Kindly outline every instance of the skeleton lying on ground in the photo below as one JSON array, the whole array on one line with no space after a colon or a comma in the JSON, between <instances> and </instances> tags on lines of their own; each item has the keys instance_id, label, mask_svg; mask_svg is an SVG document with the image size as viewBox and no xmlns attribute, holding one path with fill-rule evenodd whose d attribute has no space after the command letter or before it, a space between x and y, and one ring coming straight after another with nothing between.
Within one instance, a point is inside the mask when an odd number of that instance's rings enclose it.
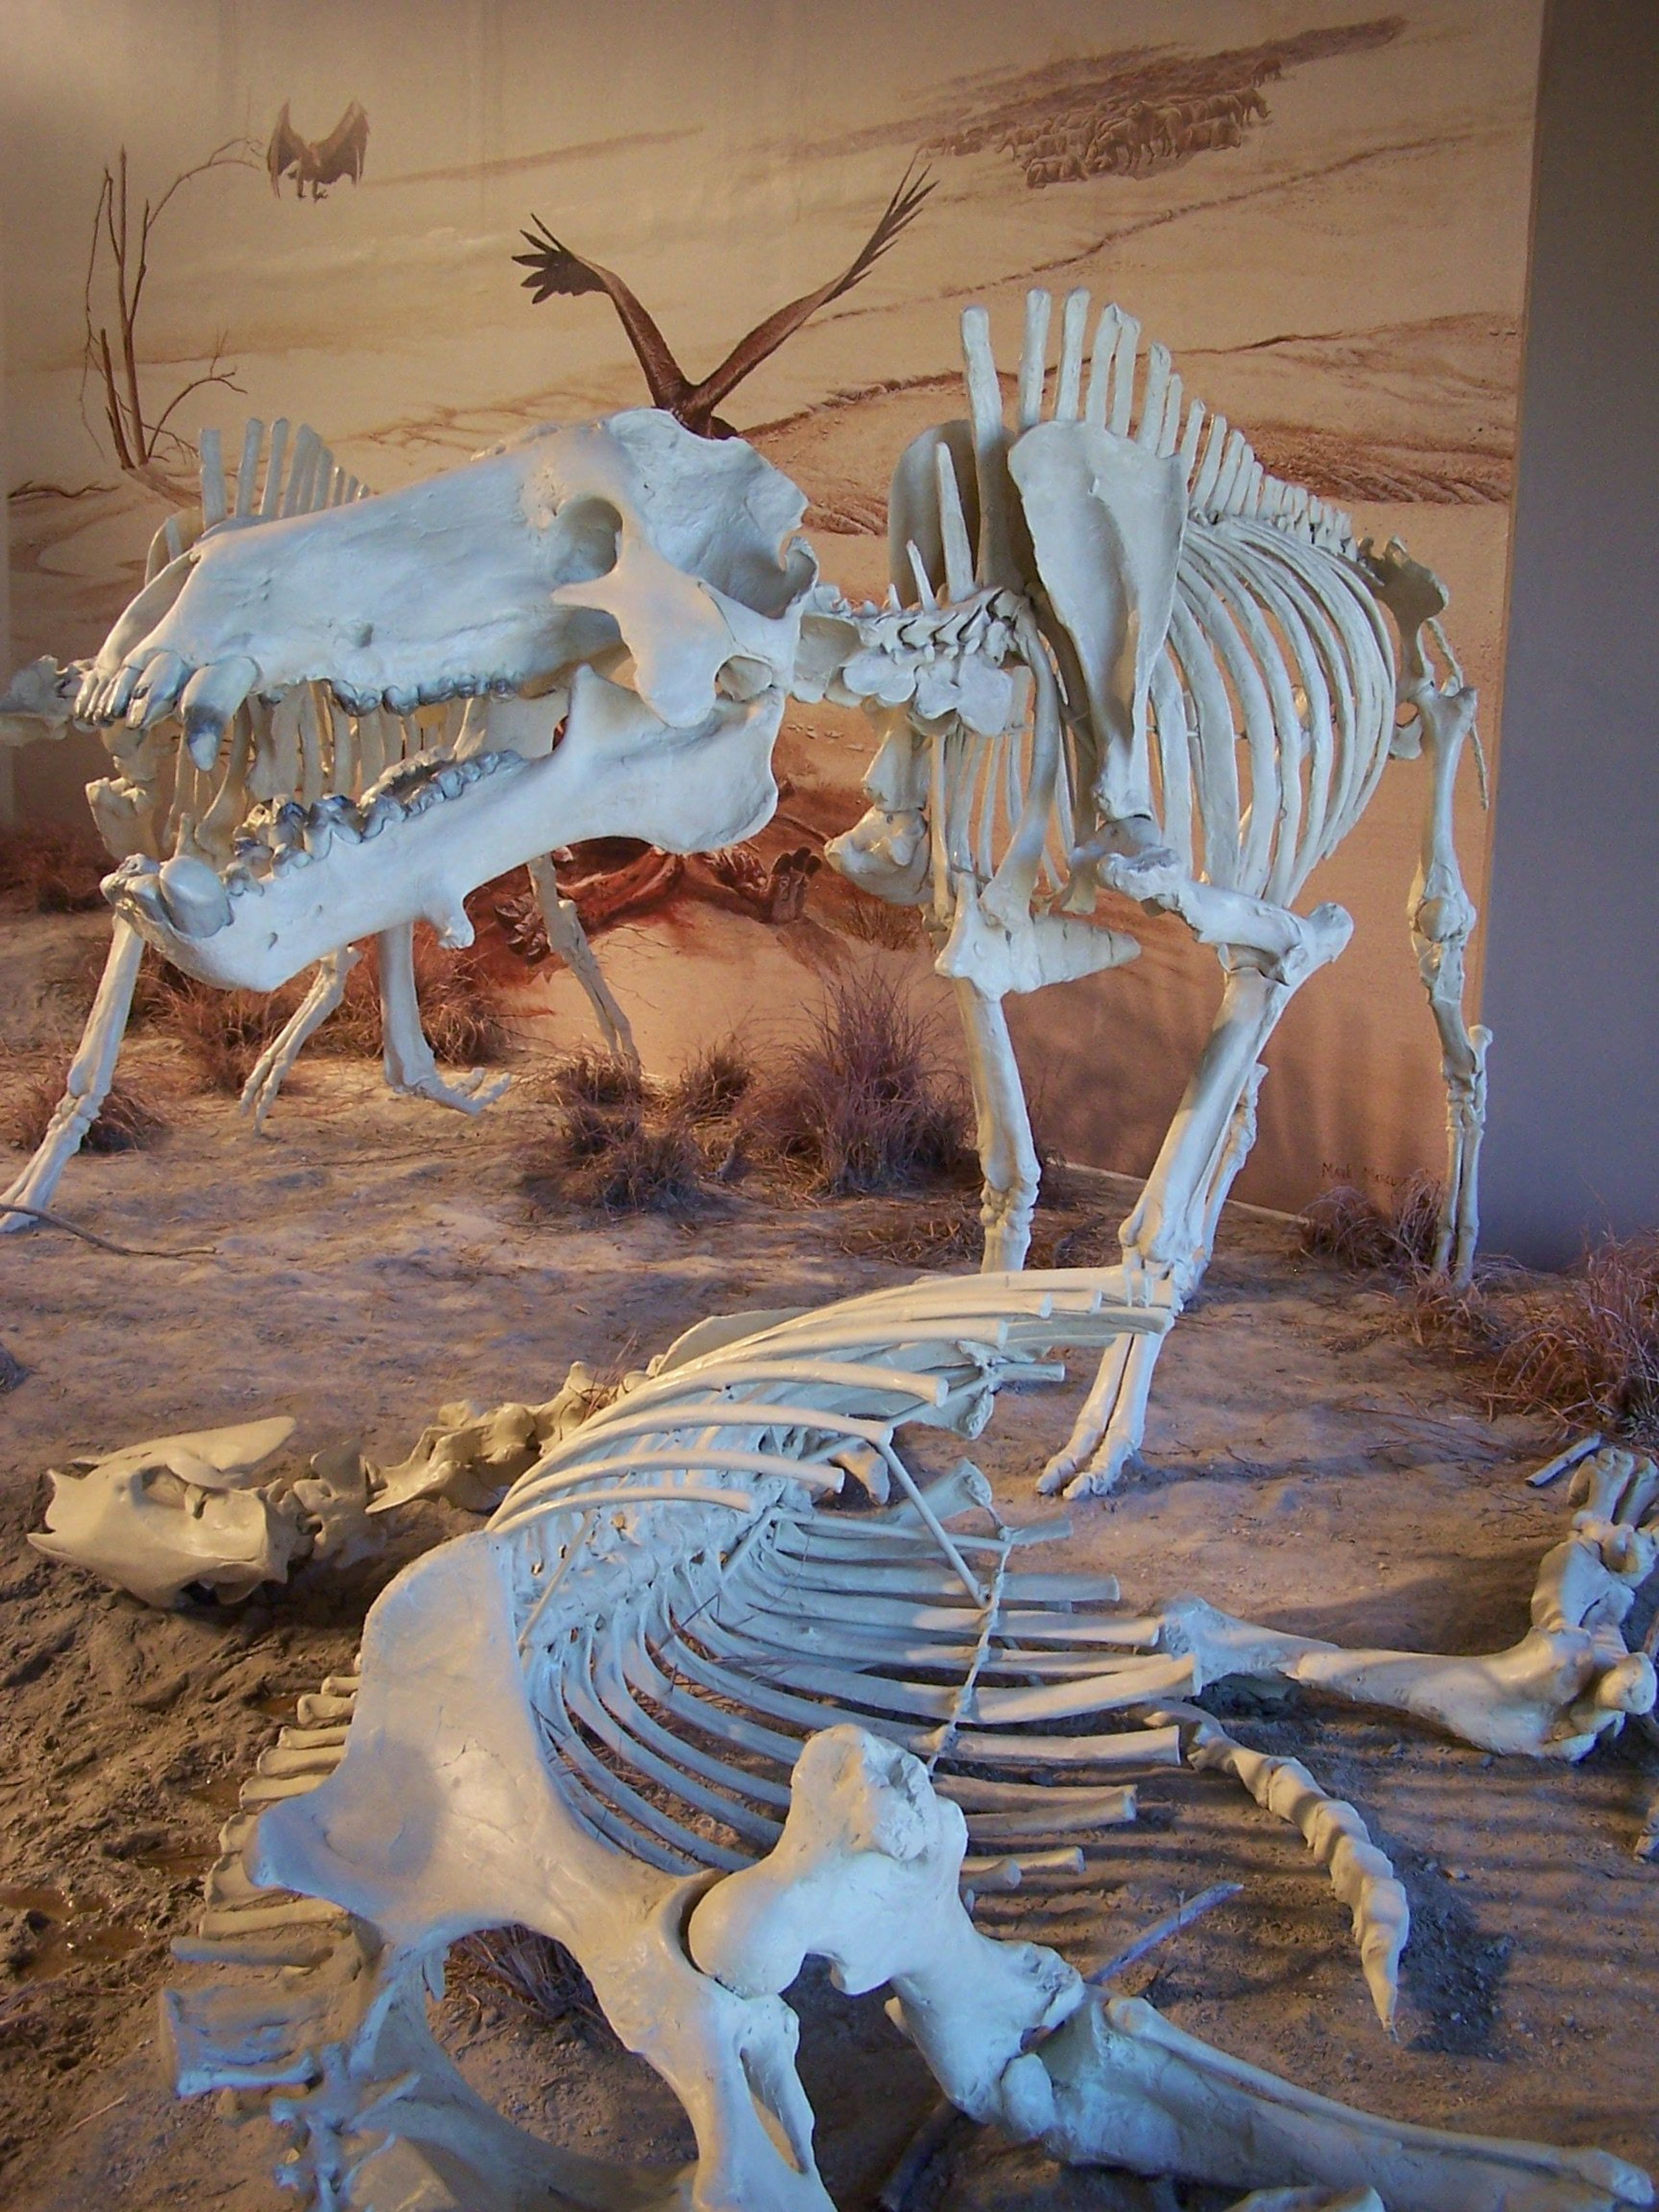
<instances>
[{"instance_id":1,"label":"skeleton lying on ground","mask_svg":"<svg viewBox=\"0 0 1659 2212\"><path fill-rule=\"evenodd\" d=\"M1264 1045L1297 988L1346 944L1351 920L1334 904L1300 915L1291 902L1364 811L1390 754L1428 748L1434 775L1412 920L1450 1097L1450 1160L1437 1259L1461 1282L1472 1268L1486 1036L1462 1016L1463 951L1474 919L1451 844L1452 782L1476 705L1437 628L1444 592L1398 548L1358 547L1346 519L1266 473L1238 434L1183 400L1168 356L1114 307L1100 318L1084 393L1088 295L1069 295L1046 420L1048 295L1030 295L1016 426L1008 428L982 309L963 317L971 420L925 434L901 459L890 502L893 543L917 605L856 608L816 584L799 491L735 437L711 442L653 410L533 437L424 485L251 530L222 524L160 574L112 631L76 701L82 720L139 729L178 709L192 752L210 760L245 702L329 685L343 716L470 699L455 750L390 776L367 805L330 797L293 812L287 844L242 838L228 863L132 854L108 884L120 921L203 981L267 989L366 934L392 938L424 916L447 943L467 941L466 893L556 845L611 830L681 851L734 843L772 813L771 751L787 695L870 703L886 734L868 781L875 807L830 854L866 890L924 908L965 1021L985 1176L985 1266L1024 1260L1038 1167L1002 1004L1007 995L1121 964L1139 946L1096 917L1115 897L1179 916L1222 960L1222 1007L1142 1198L1121 1230L1126 1293L1173 1314L1203 1273L1224 1194L1250 1149ZM1118 1339L1044 1486L1106 1489L1141 1438L1158 1336ZM1404 640L1399 682L1383 606Z\"/></svg>"},{"instance_id":2,"label":"skeleton lying on ground","mask_svg":"<svg viewBox=\"0 0 1659 2212\"><path fill-rule=\"evenodd\" d=\"M1115 1275L1061 1272L925 1280L813 1310L707 1320L612 1394L579 1371L550 1405L437 1424L379 1494L386 1504L442 1492L477 1507L528 1458L485 1529L440 1545L404 1571L368 1614L357 1674L325 1682L246 1784L189 1957L244 1971L170 2001L179 2086L264 2099L295 2142L284 2176L327 2208L696 2205L734 2212L824 2205L783 1991L807 1952L831 1959L849 1989L892 1983L899 2020L961 2109L1067 2158L1247 2185L1374 2186L1395 2212L1589 2212L1652 2201L1644 2177L1601 2154L1476 2142L1371 2119L1269 2078L1178 2033L1147 2006L1097 1996L1050 1952L982 1942L953 1900L957 1877L978 1891L1043 1876L1092 1834L1134 1817L1134 1774L1182 1759L1232 1775L1302 1834L1350 1911L1373 2002L1390 2024L1409 1918L1405 1893L1352 1807L1331 1800L1304 1765L1249 1750L1190 1700L1228 1674L1273 1674L1435 1722L1486 1748L1573 1760L1655 1699L1653 1667L1618 1631L1655 1561L1653 1464L1605 1449L1578 1469L1572 1531L1543 1563L1527 1638L1491 1659L1356 1651L1231 1620L1194 1597L1133 1613L1110 1578L1024 1570L1032 1530L959 1525L990 1493L975 1468L919 1485L895 1438L913 1424L976 1436L1004 1383L1057 1378L1051 1354L1168 1327L1168 1313L1122 1301ZM665 2074L697 2131L696 2180L607 2171L513 2130L462 2084L426 2028L426 1996L461 1935L513 1923L540 1930L575 1954L618 2035ZM182 1473L270 1448L270 1431L167 1440L149 1454ZM130 1486L118 1507L137 1546L155 1541ZM850 1473L871 1500L865 1510L825 1510ZM1108 1732L1070 1733L1064 1723L1097 1715Z\"/></svg>"}]
</instances>

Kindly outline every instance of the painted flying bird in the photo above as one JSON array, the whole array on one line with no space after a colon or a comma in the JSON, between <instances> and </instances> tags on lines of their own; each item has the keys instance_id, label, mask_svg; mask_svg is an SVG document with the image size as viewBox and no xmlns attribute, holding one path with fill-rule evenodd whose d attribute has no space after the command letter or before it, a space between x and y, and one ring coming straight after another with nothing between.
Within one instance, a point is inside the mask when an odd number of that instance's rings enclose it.
<instances>
[{"instance_id":1,"label":"painted flying bird","mask_svg":"<svg viewBox=\"0 0 1659 2212\"><path fill-rule=\"evenodd\" d=\"M303 198L309 185L313 201L325 196L327 187L343 177L356 185L364 169L369 122L364 108L354 98L331 133L323 141L314 143L301 137L290 124L289 103L285 101L276 123L266 151L266 164L273 191L280 198L282 176L292 171L295 179L297 198Z\"/></svg>"},{"instance_id":2,"label":"painted flying bird","mask_svg":"<svg viewBox=\"0 0 1659 2212\"><path fill-rule=\"evenodd\" d=\"M604 291L614 306L645 376L653 403L699 436L724 437L738 434L714 411L735 387L818 311L857 285L914 219L934 186L925 169L917 176L911 163L866 243L844 272L824 285L777 311L746 334L711 374L696 385L684 374L653 319L622 278L557 240L537 216L531 217L535 228L520 233L532 250L513 258L531 272L521 281L537 305L555 294L565 297Z\"/></svg>"}]
</instances>

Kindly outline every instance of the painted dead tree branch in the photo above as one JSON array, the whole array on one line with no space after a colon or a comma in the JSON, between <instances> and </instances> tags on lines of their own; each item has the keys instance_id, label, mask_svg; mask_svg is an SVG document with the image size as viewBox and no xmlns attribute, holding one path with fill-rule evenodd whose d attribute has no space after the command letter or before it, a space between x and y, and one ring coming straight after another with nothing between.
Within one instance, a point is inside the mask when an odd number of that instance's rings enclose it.
<instances>
[{"instance_id":1,"label":"painted dead tree branch","mask_svg":"<svg viewBox=\"0 0 1659 2212\"><path fill-rule=\"evenodd\" d=\"M154 203L146 196L136 219L130 205L129 155L123 145L113 169L105 167L94 221L83 293L84 327L82 406L88 381L99 386L114 458L124 471L135 473L151 465L162 446L182 453L188 449L169 422L185 398L212 385L240 392L234 368L223 366L224 334L216 336L205 372L180 386L157 412L147 406L142 386L137 333L155 230L170 202L184 185L212 171L258 165L252 143L239 137L222 143L201 161L179 173ZM113 285L112 316L100 317L94 302L100 272L106 264Z\"/></svg>"}]
</instances>

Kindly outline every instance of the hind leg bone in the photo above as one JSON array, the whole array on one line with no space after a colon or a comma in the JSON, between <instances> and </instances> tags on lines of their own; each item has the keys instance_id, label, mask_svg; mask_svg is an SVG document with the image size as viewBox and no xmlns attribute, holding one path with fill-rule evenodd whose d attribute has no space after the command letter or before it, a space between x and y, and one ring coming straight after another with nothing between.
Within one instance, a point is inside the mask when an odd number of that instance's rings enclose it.
<instances>
[{"instance_id":1,"label":"hind leg bone","mask_svg":"<svg viewBox=\"0 0 1659 2212\"><path fill-rule=\"evenodd\" d=\"M383 1034L383 1063L389 1088L402 1096L420 1096L470 1115L478 1115L507 1091L509 1077L490 1079L483 1068L473 1068L453 1085L438 1074L436 1060L422 1025L413 967L413 927L406 924L381 933L378 939Z\"/></svg>"},{"instance_id":2,"label":"hind leg bone","mask_svg":"<svg viewBox=\"0 0 1659 2212\"><path fill-rule=\"evenodd\" d=\"M283 1085L307 1042L341 1004L349 973L362 956L356 947L343 946L321 962L303 1000L292 1017L257 1060L240 1094L240 1109L251 1116L254 1131L262 1131Z\"/></svg>"}]
</instances>

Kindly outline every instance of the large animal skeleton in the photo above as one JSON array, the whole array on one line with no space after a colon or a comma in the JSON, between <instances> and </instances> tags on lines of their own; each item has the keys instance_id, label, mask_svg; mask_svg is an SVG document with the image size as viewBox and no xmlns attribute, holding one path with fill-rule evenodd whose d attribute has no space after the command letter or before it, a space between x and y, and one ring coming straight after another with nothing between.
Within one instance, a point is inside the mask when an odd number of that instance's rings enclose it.
<instances>
[{"instance_id":1,"label":"large animal skeleton","mask_svg":"<svg viewBox=\"0 0 1659 2212\"><path fill-rule=\"evenodd\" d=\"M1103 924L1127 902L1178 916L1221 960L1224 989L1211 1034L1139 1203L1121 1229L1127 1294L1177 1312L1206 1265L1222 1203L1251 1148L1264 1046L1297 988L1346 947L1352 922L1338 905L1297 914L1292 902L1361 815L1389 756L1428 750L1434 781L1410 916L1422 975L1440 1033L1451 1134L1436 1264L1465 1284L1473 1267L1487 1034L1463 1022L1463 952L1475 918L1457 869L1450 810L1457 765L1477 704L1439 629L1444 590L1395 542L1381 555L1357 544L1348 518L1267 473L1239 433L1183 395L1165 348L1140 356L1139 324L1109 305L1096 326L1084 391L1088 295L1066 299L1058 367L1048 381L1048 295L1030 295L1015 424L1008 425L983 311L963 316L970 421L924 434L900 461L889 512L896 578L908 571L922 613L881 617L839 680L888 706L888 736L866 781L872 810L829 854L854 880L885 899L921 906L963 1015L985 1164L985 1266L1022 1264L1039 1172L1003 999L1133 959L1137 940ZM1042 1486L1073 1495L1109 1488L1140 1440L1159 1339L1148 1334L1116 1344ZM964 648L1022 670L1035 695L1031 714L1010 717L995 691L941 682ZM1399 678L1383 607L1395 618L1402 646Z\"/></svg>"},{"instance_id":2,"label":"large animal skeleton","mask_svg":"<svg viewBox=\"0 0 1659 2212\"><path fill-rule=\"evenodd\" d=\"M74 711L94 726L140 733L176 712L191 757L211 764L231 732L231 768L209 814L235 822L243 708L329 692L347 732L360 717L469 701L459 738L351 798L344 790L250 819L224 859L192 834L166 860L132 851L110 880L118 947L56 1133L10 1200L35 1205L86 1121L139 937L204 981L269 989L315 961L321 1007L357 939L402 949L417 917L466 942L465 895L482 882L581 836L622 833L680 851L734 842L768 817L776 799L769 758L787 696L865 702L885 732L867 783L873 807L830 855L864 889L923 908L963 1016L977 1112L988 1270L1023 1263L1039 1173L1004 1000L1133 958L1123 902L1176 915L1222 962L1221 1009L1140 1201L1122 1226L1125 1297L1173 1315L1203 1273L1224 1198L1252 1145L1263 1048L1295 990L1347 943L1347 914L1292 901L1364 810L1390 754L1427 750L1433 779L1411 921L1449 1090L1449 1160L1437 1260L1460 1282L1472 1268L1487 1037L1462 1015L1463 952L1474 921L1450 836L1453 783L1476 705L1438 627L1444 591L1399 548L1357 544L1346 518L1266 472L1239 433L1184 399L1168 352L1109 306L1088 342L1089 298L1069 295L1051 378L1048 295L1031 294L1012 426L980 308L963 317L970 420L925 434L900 460L889 509L896 573L913 604L856 607L817 583L797 489L738 439L707 440L654 410L535 436L410 489L275 520L222 520L154 577L83 675ZM1070 1495L1109 1487L1141 1438L1159 1334L1116 1338L1070 1439L1042 1480ZM459 1103L424 1062L415 1087Z\"/></svg>"},{"instance_id":3,"label":"large animal skeleton","mask_svg":"<svg viewBox=\"0 0 1659 2212\"><path fill-rule=\"evenodd\" d=\"M483 1528L439 1546L404 1571L369 1613L357 1669L309 1695L244 1788L185 1957L221 1971L167 2003L178 2086L264 2103L289 2137L282 2178L327 2212L478 2212L689 2204L709 2212L826 2212L786 1992L807 1954L828 1959L848 1990L891 1985L891 2013L959 2109L1066 2160L1300 2195L1263 2203L1432 2212L1602 2212L1653 2202L1647 2177L1605 2154L1457 2136L1373 2118L1279 2081L1181 2033L1146 2004L1102 1993L1049 1949L981 1937L959 1895L1079 1867L1089 1838L1135 1816L1135 1774L1182 1759L1231 1776L1299 1832L1349 1911L1376 2011L1390 2025L1409 1917L1404 1892L1352 1807L1331 1799L1305 1767L1237 1743L1193 1698L1222 1675L1274 1674L1437 1723L1486 1747L1571 1760L1654 1698L1653 1667L1617 1630L1659 1549L1645 1523L1659 1491L1652 1464L1606 1450L1580 1468L1573 1528L1543 1565L1528 1638L1491 1659L1354 1652L1232 1621L1192 1597L1131 1613L1109 1579L1026 1569L1030 1532L1006 1526L972 1465L924 1486L897 1442L916 1425L975 1436L1003 1384L1055 1378L1052 1352L1166 1329L1168 1312L1122 1300L1115 1276L1066 1273L931 1279L817 1310L708 1320L612 1394L580 1374L546 1408L507 1408L448 1454L422 1440L453 1494L536 1433L549 1437ZM697 2135L695 2170L614 2169L513 2128L463 2082L427 2025L452 1944L507 1923L540 1931L575 1954L617 2033L673 2086ZM270 1448L269 1428L155 1445L150 1463L216 1478ZM865 1510L825 1507L855 1474ZM419 1453L387 1491L417 1493Z\"/></svg>"}]
</instances>

